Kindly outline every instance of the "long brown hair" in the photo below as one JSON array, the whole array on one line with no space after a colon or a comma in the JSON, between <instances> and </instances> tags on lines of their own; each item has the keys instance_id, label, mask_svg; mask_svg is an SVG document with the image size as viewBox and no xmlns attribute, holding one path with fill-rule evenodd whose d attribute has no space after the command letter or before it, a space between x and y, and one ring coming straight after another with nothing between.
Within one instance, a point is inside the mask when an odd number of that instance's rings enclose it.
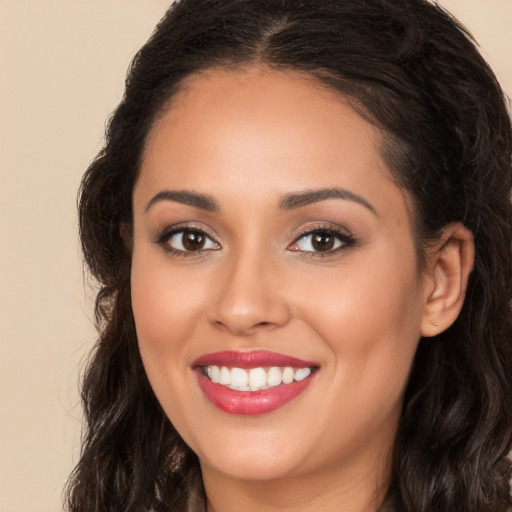
<instances>
[{"instance_id":1,"label":"long brown hair","mask_svg":"<svg viewBox=\"0 0 512 512\"><path fill-rule=\"evenodd\" d=\"M408 385L394 453L393 478L384 503L396 511L505 512L511 508L510 489L511 466L507 456L512 444L512 210L512 135L506 100L494 76L463 27L438 6L422 0L180 0L173 5L134 60L128 74L125 96L109 122L105 146L86 172L80 190L80 233L85 261L100 285L95 307L100 336L85 373L82 390L86 421L81 458L68 484L67 507L70 512L124 512L202 510L204 499L197 458L181 439L159 405L146 378L139 354L130 299L132 192L147 134L163 107L191 74L215 66L242 66L257 62L282 70L300 70L345 95L358 112L381 129L385 141L384 154L395 181L413 197L415 233L420 258L424 248L448 222L461 221L474 233L476 258L462 312L452 327L428 342L421 340Z\"/></svg>"}]
</instances>

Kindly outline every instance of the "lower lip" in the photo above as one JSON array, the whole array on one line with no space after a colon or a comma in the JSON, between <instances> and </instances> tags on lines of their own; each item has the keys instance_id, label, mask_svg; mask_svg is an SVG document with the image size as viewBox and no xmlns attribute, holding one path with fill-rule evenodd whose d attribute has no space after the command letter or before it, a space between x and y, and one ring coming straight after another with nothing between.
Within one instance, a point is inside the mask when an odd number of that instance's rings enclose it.
<instances>
[{"instance_id":1,"label":"lower lip","mask_svg":"<svg viewBox=\"0 0 512 512\"><path fill-rule=\"evenodd\" d=\"M201 368L196 369L199 384L203 392L206 396L216 407L225 412L240 415L257 415L267 413L280 408L295 398L300 394L308 387L312 380L312 375L301 381L296 381L289 384L276 386L265 390L257 391L241 391L233 390L222 385L214 383L204 375Z\"/></svg>"}]
</instances>

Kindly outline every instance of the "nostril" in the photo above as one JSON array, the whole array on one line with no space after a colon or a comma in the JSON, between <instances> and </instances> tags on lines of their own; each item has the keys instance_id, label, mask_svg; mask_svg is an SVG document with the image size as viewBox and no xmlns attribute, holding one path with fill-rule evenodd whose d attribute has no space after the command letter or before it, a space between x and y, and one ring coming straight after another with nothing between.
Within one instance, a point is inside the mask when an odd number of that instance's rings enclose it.
<instances>
[{"instance_id":1,"label":"nostril","mask_svg":"<svg viewBox=\"0 0 512 512\"><path fill-rule=\"evenodd\" d=\"M283 299L272 296L268 297L258 294L245 292L240 296L234 294L235 289L223 294L219 299L208 306L207 315L209 322L218 329L225 330L243 336L285 325L289 319L290 313L287 304Z\"/></svg>"},{"instance_id":2,"label":"nostril","mask_svg":"<svg viewBox=\"0 0 512 512\"><path fill-rule=\"evenodd\" d=\"M255 332L261 329L266 329L276 325L273 322L267 321L260 322L250 325L244 323L239 325L233 322L228 322L226 323L220 320L215 320L213 323L214 326L220 329L230 331L235 333L239 335L247 335Z\"/></svg>"}]
</instances>

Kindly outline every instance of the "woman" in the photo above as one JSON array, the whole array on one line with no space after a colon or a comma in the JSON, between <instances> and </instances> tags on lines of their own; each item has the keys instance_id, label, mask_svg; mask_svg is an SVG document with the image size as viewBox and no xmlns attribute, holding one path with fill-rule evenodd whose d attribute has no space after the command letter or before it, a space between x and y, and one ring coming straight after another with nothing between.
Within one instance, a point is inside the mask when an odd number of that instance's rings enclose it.
<instances>
[{"instance_id":1,"label":"woman","mask_svg":"<svg viewBox=\"0 0 512 512\"><path fill-rule=\"evenodd\" d=\"M80 204L81 238L88 267L101 284L97 302L100 339L85 376L83 394L87 423L82 456L69 484L69 511L231 510L458 511L508 511L511 507L509 482L512 417L511 356L512 209L510 204L512 135L503 92L463 28L439 7L420 0L222 0L184 0L174 4L135 59L127 79L125 96L110 121L105 147L83 177Z\"/></svg>"}]
</instances>

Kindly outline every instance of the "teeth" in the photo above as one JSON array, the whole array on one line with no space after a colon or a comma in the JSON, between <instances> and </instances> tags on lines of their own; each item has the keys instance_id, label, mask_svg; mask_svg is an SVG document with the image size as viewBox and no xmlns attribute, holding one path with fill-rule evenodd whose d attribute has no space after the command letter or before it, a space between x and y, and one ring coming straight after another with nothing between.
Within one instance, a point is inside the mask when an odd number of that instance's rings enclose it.
<instances>
[{"instance_id":1,"label":"teeth","mask_svg":"<svg viewBox=\"0 0 512 512\"><path fill-rule=\"evenodd\" d=\"M267 384L271 387L277 386L277 385L281 384L282 380L282 373L280 368L276 367L272 367L268 370L267 375Z\"/></svg>"},{"instance_id":2,"label":"teeth","mask_svg":"<svg viewBox=\"0 0 512 512\"><path fill-rule=\"evenodd\" d=\"M294 379L294 372L293 368L289 367L287 367L283 369L282 376L282 380L284 384L290 384Z\"/></svg>"},{"instance_id":3,"label":"teeth","mask_svg":"<svg viewBox=\"0 0 512 512\"><path fill-rule=\"evenodd\" d=\"M248 384L249 378L248 374L244 369L238 368L231 368L231 380L230 385L235 388L239 388L246 387Z\"/></svg>"},{"instance_id":4,"label":"teeth","mask_svg":"<svg viewBox=\"0 0 512 512\"><path fill-rule=\"evenodd\" d=\"M220 381L220 371L218 367L216 366L212 366L214 367L208 367L208 375L211 380L215 383L219 383Z\"/></svg>"},{"instance_id":5,"label":"teeth","mask_svg":"<svg viewBox=\"0 0 512 512\"><path fill-rule=\"evenodd\" d=\"M221 384L235 390L248 391L257 391L277 386L281 384L289 384L295 381L301 381L308 377L312 372L312 368L301 368L295 369L291 367L271 367L266 370L261 367L248 370L236 367L230 368L228 367L208 366L203 368L203 372L212 382Z\"/></svg>"},{"instance_id":6,"label":"teeth","mask_svg":"<svg viewBox=\"0 0 512 512\"><path fill-rule=\"evenodd\" d=\"M311 371L311 369L309 368L302 368L295 371L294 378L295 381L299 381L303 380L310 375Z\"/></svg>"},{"instance_id":7,"label":"teeth","mask_svg":"<svg viewBox=\"0 0 512 512\"><path fill-rule=\"evenodd\" d=\"M229 385L231 382L231 374L230 370L226 367L222 367L220 370L220 378L219 383L223 385Z\"/></svg>"},{"instance_id":8,"label":"teeth","mask_svg":"<svg viewBox=\"0 0 512 512\"><path fill-rule=\"evenodd\" d=\"M262 368L257 368L249 370L249 384L251 388L261 388L267 384L267 376L265 370Z\"/></svg>"}]
</instances>

